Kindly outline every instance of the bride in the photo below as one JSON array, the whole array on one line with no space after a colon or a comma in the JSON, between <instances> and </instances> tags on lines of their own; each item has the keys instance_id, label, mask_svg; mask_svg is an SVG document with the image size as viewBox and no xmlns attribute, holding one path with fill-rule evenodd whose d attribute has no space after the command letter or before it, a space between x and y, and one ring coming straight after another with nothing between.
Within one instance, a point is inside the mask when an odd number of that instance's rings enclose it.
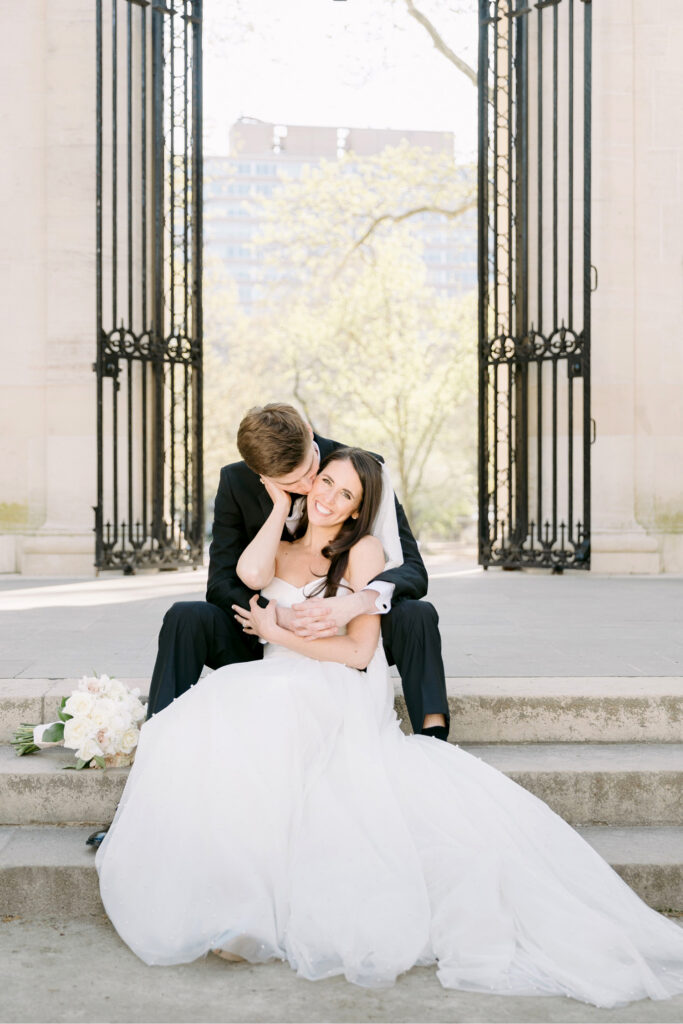
<instances>
[{"instance_id":1,"label":"bride","mask_svg":"<svg viewBox=\"0 0 683 1024\"><path fill-rule=\"evenodd\" d=\"M431 737L403 735L393 709L393 691L379 637L379 616L367 615L350 622L345 636L304 640L277 626L274 604L290 605L308 595L362 589L397 551L393 501L378 461L360 449L339 449L325 461L307 499L307 515L292 543L280 540L290 496L265 480L275 507L241 558L237 569L244 582L270 599L269 607L236 612L245 629L267 641L264 660L220 668L144 724L134 765L112 826L97 855L102 901L119 935L147 965L190 962L212 950L253 962L282 959L311 981L340 974L359 986L384 987L413 966L434 964L444 987L502 994L562 994L605 1007L643 998L663 999L683 991L683 930L646 906L581 837L541 801L475 757Z\"/></svg>"}]
</instances>

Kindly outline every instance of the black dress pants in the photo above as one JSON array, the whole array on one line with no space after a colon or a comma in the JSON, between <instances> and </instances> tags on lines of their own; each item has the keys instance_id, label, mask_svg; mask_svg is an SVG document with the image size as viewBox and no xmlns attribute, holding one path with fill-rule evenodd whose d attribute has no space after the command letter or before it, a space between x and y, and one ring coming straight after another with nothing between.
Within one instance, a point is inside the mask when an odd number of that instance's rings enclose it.
<instances>
[{"instance_id":1,"label":"black dress pants","mask_svg":"<svg viewBox=\"0 0 683 1024\"><path fill-rule=\"evenodd\" d=\"M426 714L445 714L447 732L450 725L450 718L437 612L431 603L423 600L404 599L393 605L390 612L382 616L381 628L385 654L390 665L396 665L400 675L407 708L413 732L419 735Z\"/></svg>"},{"instance_id":2,"label":"black dress pants","mask_svg":"<svg viewBox=\"0 0 683 1024\"><path fill-rule=\"evenodd\" d=\"M233 617L217 606L205 601L175 602L165 614L159 636L157 657L151 680L147 716L149 718L166 707L198 681L204 666L215 669L231 664L262 659L262 647L257 638L245 634Z\"/></svg>"},{"instance_id":3,"label":"black dress pants","mask_svg":"<svg viewBox=\"0 0 683 1024\"><path fill-rule=\"evenodd\" d=\"M230 664L261 659L263 653L262 646L255 637L246 635L232 617L213 604L203 601L175 602L166 613L159 636L158 653L151 681L147 717L159 712L198 681L204 665L214 669ZM389 664L396 665L401 676L406 703L413 731L419 734L425 715L433 713L443 713L449 726L449 713L437 613L429 602L406 599L394 605L389 613L382 616L382 637Z\"/></svg>"}]
</instances>

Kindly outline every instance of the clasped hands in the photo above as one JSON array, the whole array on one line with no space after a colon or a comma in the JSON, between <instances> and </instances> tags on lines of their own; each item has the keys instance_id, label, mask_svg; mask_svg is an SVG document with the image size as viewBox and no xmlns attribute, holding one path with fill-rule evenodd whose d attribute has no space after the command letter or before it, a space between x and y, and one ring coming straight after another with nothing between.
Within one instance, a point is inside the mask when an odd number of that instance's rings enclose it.
<instances>
[{"instance_id":1,"label":"clasped hands","mask_svg":"<svg viewBox=\"0 0 683 1024\"><path fill-rule=\"evenodd\" d=\"M374 610L376 595L374 591L361 591L357 593L326 598L311 598L288 607L282 606L271 600L267 608L262 608L257 604L258 596L251 597L249 610L233 604L236 621L241 625L245 633L258 636L269 642L277 642L277 629L284 629L304 639L320 639L334 636L355 617Z\"/></svg>"}]
</instances>

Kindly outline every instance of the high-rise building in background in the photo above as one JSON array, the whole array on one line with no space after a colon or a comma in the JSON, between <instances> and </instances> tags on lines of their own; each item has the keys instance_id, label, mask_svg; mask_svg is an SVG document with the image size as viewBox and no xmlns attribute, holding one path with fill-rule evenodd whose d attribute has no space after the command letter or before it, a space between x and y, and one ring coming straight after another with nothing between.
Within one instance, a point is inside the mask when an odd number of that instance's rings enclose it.
<instances>
[{"instance_id":1,"label":"high-rise building in background","mask_svg":"<svg viewBox=\"0 0 683 1024\"><path fill-rule=\"evenodd\" d=\"M243 117L230 129L230 151L228 156L205 156L204 215L205 245L207 256L219 259L237 285L241 303L248 313L263 295L263 274L256 249L251 244L262 228L248 201L257 196L270 196L289 178L301 176L305 168L351 154L360 157L372 156L403 141L434 152L453 154L453 133L445 132L280 125ZM456 295L476 288L476 212L472 210L460 216L455 224L438 214L420 213L418 232L423 243L428 283L443 294ZM467 173L467 169L458 169L458 173Z\"/></svg>"}]
</instances>

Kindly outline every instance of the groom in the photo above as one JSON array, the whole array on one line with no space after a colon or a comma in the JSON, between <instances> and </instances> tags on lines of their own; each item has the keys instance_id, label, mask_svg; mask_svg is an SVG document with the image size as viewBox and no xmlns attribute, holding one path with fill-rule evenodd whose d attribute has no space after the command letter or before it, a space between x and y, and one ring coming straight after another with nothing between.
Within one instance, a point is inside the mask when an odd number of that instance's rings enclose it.
<instances>
[{"instance_id":1,"label":"groom","mask_svg":"<svg viewBox=\"0 0 683 1024\"><path fill-rule=\"evenodd\" d=\"M240 581L235 570L240 554L262 526L273 506L261 479L265 477L292 494L292 509L284 529L293 534L301 515L305 495L310 491L321 460L342 444L318 436L291 405L274 403L250 410L240 423L236 444L244 460L222 468L216 499L206 601L177 602L166 612L159 638L158 654L150 686L148 717L163 709L198 680L204 665L214 669L233 663L261 659L263 650L258 638L245 633L236 607L248 609L253 592ZM437 614L431 603L420 600L427 592L427 573L401 505L395 501L404 564L383 572L359 593L329 598L309 599L291 608L277 607L278 624L311 639L331 636L359 614L381 614L382 637L388 662L398 667L413 731L447 740L449 715Z\"/></svg>"}]
</instances>

